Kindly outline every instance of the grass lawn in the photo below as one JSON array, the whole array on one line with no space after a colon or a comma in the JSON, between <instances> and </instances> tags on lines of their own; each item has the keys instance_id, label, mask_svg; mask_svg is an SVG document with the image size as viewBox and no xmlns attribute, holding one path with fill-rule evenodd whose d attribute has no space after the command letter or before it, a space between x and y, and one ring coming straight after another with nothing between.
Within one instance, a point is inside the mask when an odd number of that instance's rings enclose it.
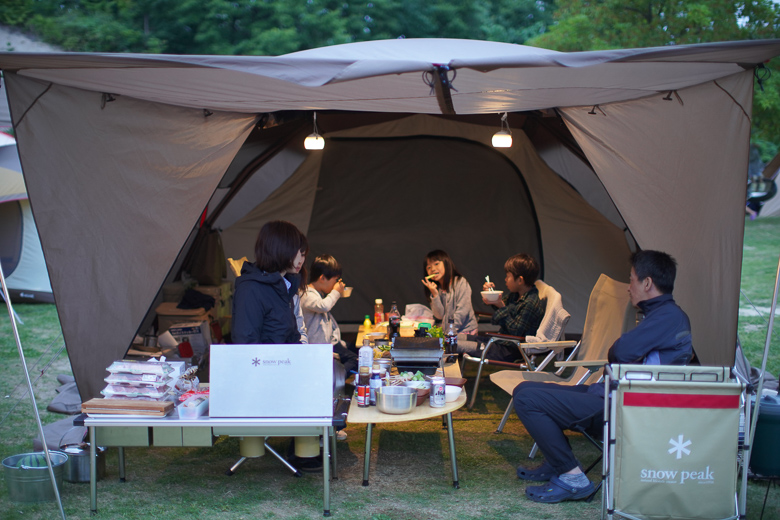
<instances>
[{"instance_id":1,"label":"grass lawn","mask_svg":"<svg viewBox=\"0 0 780 520\"><path fill-rule=\"evenodd\" d=\"M365 426L349 426L347 442L338 442L339 478L331 484L331 509L334 519L527 519L587 520L601 518L600 493L592 503L535 504L523 497L524 484L515 477L515 467L524 462L533 442L514 416L500 435L492 434L510 397L489 383L482 384L476 407L471 413L464 408L454 414L461 489L452 489L447 438L440 419L375 427L371 466L371 486L362 487ZM127 482L118 482L117 449L107 451L107 476L98 483L98 516L103 518L142 519L158 517L181 519L322 518L322 483L320 474L295 478L270 455L247 461L232 478L223 474L238 458L238 440L222 437L210 448L126 448ZM46 411L46 406L56 393L56 375L71 372L53 305L16 305L16 310L25 322L20 331L43 423L54 422L64 416ZM5 311L0 320L0 458L30 451L36 427L19 358ZM744 293L759 308L770 307L780 245L780 218L747 222L742 283ZM749 315L747 298L740 297L739 335L751 363L759 366L766 333L765 317ZM22 504L10 502L4 481L0 485L0 517L4 519L50 519L60 517L56 503ZM67 517L89 519L89 485L63 482L62 495ZM759 519L766 483L749 483L747 519ZM579 435L570 436L576 454L585 462L592 460L598 453ZM765 519L780 518L780 493L775 489L770 492ZM770 355L769 371L777 376L780 366L780 353ZM271 444L285 452L287 439L272 439ZM598 469L591 473L591 480L598 480ZM473 381L473 368L465 376Z\"/></svg>"}]
</instances>

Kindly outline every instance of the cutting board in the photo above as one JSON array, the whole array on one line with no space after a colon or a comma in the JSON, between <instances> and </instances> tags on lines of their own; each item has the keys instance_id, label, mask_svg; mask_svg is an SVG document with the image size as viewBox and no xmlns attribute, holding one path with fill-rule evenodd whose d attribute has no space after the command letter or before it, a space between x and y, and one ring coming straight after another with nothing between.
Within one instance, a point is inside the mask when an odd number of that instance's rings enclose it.
<instances>
[{"instance_id":1,"label":"cutting board","mask_svg":"<svg viewBox=\"0 0 780 520\"><path fill-rule=\"evenodd\" d=\"M90 414L104 414L135 415L154 416L161 417L167 415L174 407L173 401L151 401L128 399L113 399L95 398L83 403L82 404L82 412Z\"/></svg>"}]
</instances>

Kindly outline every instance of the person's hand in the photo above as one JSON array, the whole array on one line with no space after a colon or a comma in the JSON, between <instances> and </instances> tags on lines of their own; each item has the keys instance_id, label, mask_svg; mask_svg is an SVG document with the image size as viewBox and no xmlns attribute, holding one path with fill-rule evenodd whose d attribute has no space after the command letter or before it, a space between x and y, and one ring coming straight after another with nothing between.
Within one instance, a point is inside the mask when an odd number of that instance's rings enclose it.
<instances>
[{"instance_id":1,"label":"person's hand","mask_svg":"<svg viewBox=\"0 0 780 520\"><path fill-rule=\"evenodd\" d=\"M423 279L422 281L423 285L427 287L431 294L431 298L435 298L438 297L438 287L436 283L430 280Z\"/></svg>"},{"instance_id":2,"label":"person's hand","mask_svg":"<svg viewBox=\"0 0 780 520\"><path fill-rule=\"evenodd\" d=\"M495 289L495 284L492 282L487 282L483 283L483 291L488 291L491 289Z\"/></svg>"},{"instance_id":3,"label":"person's hand","mask_svg":"<svg viewBox=\"0 0 780 520\"><path fill-rule=\"evenodd\" d=\"M339 281L335 284L334 289L343 295L345 287L346 287L344 282L342 281L344 280L339 279Z\"/></svg>"}]
</instances>

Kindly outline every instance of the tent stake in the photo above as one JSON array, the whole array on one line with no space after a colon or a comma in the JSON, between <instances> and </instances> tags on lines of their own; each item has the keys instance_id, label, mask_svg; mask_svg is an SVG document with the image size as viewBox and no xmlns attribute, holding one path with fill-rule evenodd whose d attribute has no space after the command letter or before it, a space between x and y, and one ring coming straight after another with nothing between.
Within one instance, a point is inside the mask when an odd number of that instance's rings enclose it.
<instances>
[{"instance_id":1,"label":"tent stake","mask_svg":"<svg viewBox=\"0 0 780 520\"><path fill-rule=\"evenodd\" d=\"M22 346L15 318L16 314L12 305L6 283L6 280L2 268L0 264L0 282L2 286L3 293L13 331L15 340L24 371L33 410L41 439L51 481L61 515L63 520L67 519L66 518L58 488L57 486L50 455L46 441L35 397L34 392Z\"/></svg>"}]
</instances>

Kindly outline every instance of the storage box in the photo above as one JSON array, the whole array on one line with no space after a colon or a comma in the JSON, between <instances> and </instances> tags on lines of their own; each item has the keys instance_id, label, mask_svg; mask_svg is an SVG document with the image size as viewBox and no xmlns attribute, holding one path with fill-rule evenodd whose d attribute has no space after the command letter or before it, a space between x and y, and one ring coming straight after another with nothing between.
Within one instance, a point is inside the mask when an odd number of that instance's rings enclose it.
<instances>
[{"instance_id":1,"label":"storage box","mask_svg":"<svg viewBox=\"0 0 780 520\"><path fill-rule=\"evenodd\" d=\"M194 309L181 309L177 308L178 303L174 302L162 302L156 309L158 321L158 335L170 329L171 326L175 324L207 321L208 322L216 317L216 307L208 311L202 308Z\"/></svg>"}]
</instances>

